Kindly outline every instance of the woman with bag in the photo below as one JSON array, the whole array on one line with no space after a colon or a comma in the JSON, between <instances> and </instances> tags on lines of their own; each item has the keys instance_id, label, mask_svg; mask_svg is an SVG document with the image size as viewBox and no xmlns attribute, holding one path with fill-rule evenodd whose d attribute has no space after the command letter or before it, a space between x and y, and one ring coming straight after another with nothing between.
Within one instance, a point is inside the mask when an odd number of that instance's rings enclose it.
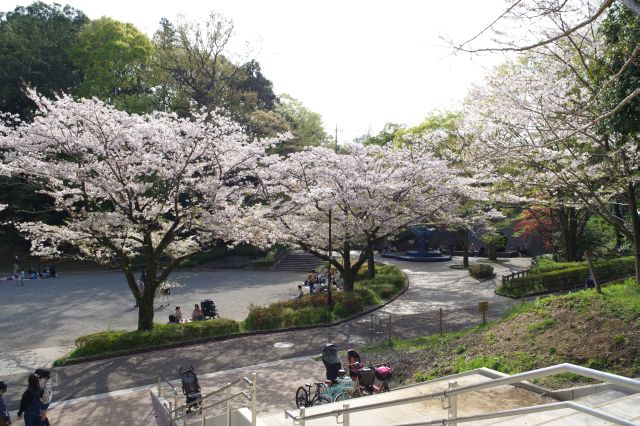
<instances>
[{"instance_id":1,"label":"woman with bag","mask_svg":"<svg viewBox=\"0 0 640 426\"><path fill-rule=\"evenodd\" d=\"M25 426L43 426L41 415L41 404L40 399L42 395L42 391L40 388L38 376L35 374L31 374L28 379L28 389L23 393L20 404L20 408L17 414L17 419L20 420L24 417Z\"/></svg>"}]
</instances>

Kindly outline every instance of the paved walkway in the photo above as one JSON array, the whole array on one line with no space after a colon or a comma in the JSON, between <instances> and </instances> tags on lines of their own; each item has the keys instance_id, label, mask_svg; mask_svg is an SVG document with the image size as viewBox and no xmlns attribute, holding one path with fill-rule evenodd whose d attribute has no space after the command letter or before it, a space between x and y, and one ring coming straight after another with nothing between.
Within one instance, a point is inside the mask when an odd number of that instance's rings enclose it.
<instances>
[{"instance_id":1,"label":"paved walkway","mask_svg":"<svg viewBox=\"0 0 640 426\"><path fill-rule=\"evenodd\" d=\"M341 348L374 343L386 339L386 334L369 331L369 317L333 327L250 336L229 340L123 357L57 368L59 386L56 390L56 401L63 400L145 385L153 384L157 373L161 372L171 379L177 377L177 367L193 364L199 372L216 372L289 358L318 354L325 342L334 342ZM494 316L513 302L493 294L497 279L479 282L469 276L467 271L448 268L451 262L428 264L394 261L409 275L410 289L405 294L379 312L380 318L385 319L385 313L392 313L393 335L405 337L432 334L439 330L438 309L442 306L445 310L444 327L446 331L477 324L480 318L477 309L477 301L489 301ZM25 374L13 374L5 377L11 389L6 398L10 407L16 405L26 379ZM494 265L498 276L527 267L529 259L524 258ZM407 326L401 326L403 320L407 320ZM322 374L323 369L319 368L318 375Z\"/></svg>"}]
</instances>

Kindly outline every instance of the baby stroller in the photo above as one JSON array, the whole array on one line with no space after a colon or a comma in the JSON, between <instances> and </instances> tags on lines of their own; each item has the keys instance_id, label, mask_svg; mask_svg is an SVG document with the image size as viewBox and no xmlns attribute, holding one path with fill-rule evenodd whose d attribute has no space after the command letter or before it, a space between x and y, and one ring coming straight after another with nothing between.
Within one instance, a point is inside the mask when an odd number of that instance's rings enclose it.
<instances>
[{"instance_id":1,"label":"baby stroller","mask_svg":"<svg viewBox=\"0 0 640 426\"><path fill-rule=\"evenodd\" d=\"M324 346L322 353L322 361L325 366L326 370L326 379L334 382L338 379L339 372L342 368L339 357L338 353L337 348L334 344L329 343Z\"/></svg>"},{"instance_id":2,"label":"baby stroller","mask_svg":"<svg viewBox=\"0 0 640 426\"><path fill-rule=\"evenodd\" d=\"M201 309L203 313L205 319L210 318L212 319L218 316L217 310L214 302L210 299L206 299L201 301Z\"/></svg>"},{"instance_id":3,"label":"baby stroller","mask_svg":"<svg viewBox=\"0 0 640 426\"><path fill-rule=\"evenodd\" d=\"M179 373L182 384L183 393L186 397L187 413L190 413L194 408L201 412L203 402L199 401L202 396L200 387L197 376L192 365L189 367L182 367L179 369Z\"/></svg>"}]
</instances>

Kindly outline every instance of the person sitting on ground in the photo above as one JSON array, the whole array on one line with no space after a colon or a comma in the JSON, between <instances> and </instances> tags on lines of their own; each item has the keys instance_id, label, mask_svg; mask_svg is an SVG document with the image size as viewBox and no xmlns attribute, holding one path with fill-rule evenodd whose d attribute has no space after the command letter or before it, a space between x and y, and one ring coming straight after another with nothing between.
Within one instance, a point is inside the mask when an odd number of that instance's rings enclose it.
<instances>
[{"instance_id":1,"label":"person sitting on ground","mask_svg":"<svg viewBox=\"0 0 640 426\"><path fill-rule=\"evenodd\" d=\"M302 287L302 285L298 285L298 292L296 298L297 299L301 299L304 295Z\"/></svg>"},{"instance_id":2,"label":"person sitting on ground","mask_svg":"<svg viewBox=\"0 0 640 426\"><path fill-rule=\"evenodd\" d=\"M182 322L183 318L183 314L180 307L178 306L176 306L174 315L178 323Z\"/></svg>"},{"instance_id":3,"label":"person sitting on ground","mask_svg":"<svg viewBox=\"0 0 640 426\"><path fill-rule=\"evenodd\" d=\"M30 279L34 280L39 278L38 273L35 271L30 267L29 268L28 275Z\"/></svg>"},{"instance_id":4,"label":"person sitting on ground","mask_svg":"<svg viewBox=\"0 0 640 426\"><path fill-rule=\"evenodd\" d=\"M192 313L192 320L195 321L200 320L204 320L204 315L201 309L198 304L194 304L194 309Z\"/></svg>"}]
</instances>

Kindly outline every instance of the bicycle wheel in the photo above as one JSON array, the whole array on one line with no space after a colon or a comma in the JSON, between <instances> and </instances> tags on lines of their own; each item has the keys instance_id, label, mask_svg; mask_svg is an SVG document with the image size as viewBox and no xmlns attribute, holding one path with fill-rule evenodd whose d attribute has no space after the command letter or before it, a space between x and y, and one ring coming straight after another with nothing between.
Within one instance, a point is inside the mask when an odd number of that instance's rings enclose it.
<instances>
[{"instance_id":1,"label":"bicycle wheel","mask_svg":"<svg viewBox=\"0 0 640 426\"><path fill-rule=\"evenodd\" d=\"M347 393L343 392L341 392L335 397L334 402L336 402L345 401L348 397Z\"/></svg>"},{"instance_id":2,"label":"bicycle wheel","mask_svg":"<svg viewBox=\"0 0 640 426\"><path fill-rule=\"evenodd\" d=\"M308 404L308 394L307 390L303 387L302 386L297 389L296 394L295 400L297 408L307 407L311 404Z\"/></svg>"},{"instance_id":3,"label":"bicycle wheel","mask_svg":"<svg viewBox=\"0 0 640 426\"><path fill-rule=\"evenodd\" d=\"M364 386L358 386L352 391L351 396L354 397L360 397L364 396L369 395L369 394Z\"/></svg>"},{"instance_id":4,"label":"bicycle wheel","mask_svg":"<svg viewBox=\"0 0 640 426\"><path fill-rule=\"evenodd\" d=\"M390 390L389 386L388 386L387 382L383 382L381 386L382 386L381 391L382 392L389 392Z\"/></svg>"},{"instance_id":5,"label":"bicycle wheel","mask_svg":"<svg viewBox=\"0 0 640 426\"><path fill-rule=\"evenodd\" d=\"M318 397L311 402L311 405L318 405L327 404L331 403L331 400L327 397L323 395L318 395Z\"/></svg>"}]
</instances>

